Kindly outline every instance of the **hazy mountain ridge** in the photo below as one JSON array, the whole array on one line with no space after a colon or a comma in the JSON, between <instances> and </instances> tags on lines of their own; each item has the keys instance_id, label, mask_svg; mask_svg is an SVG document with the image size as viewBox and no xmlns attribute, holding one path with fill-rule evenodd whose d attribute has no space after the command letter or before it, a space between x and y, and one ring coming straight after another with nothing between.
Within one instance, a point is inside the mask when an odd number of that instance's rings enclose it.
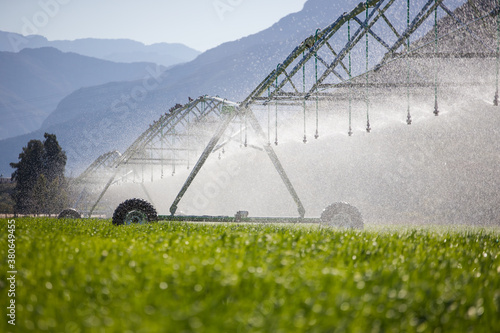
<instances>
[{"instance_id":1,"label":"hazy mountain ridge","mask_svg":"<svg viewBox=\"0 0 500 333\"><path fill-rule=\"evenodd\" d=\"M137 62L151 62L159 64L166 67L193 60L200 54L200 52L182 44L176 43L158 43L150 45L146 45L140 42L127 39L101 39L91 38L79 39L71 41L65 40L48 41L45 37L36 35L24 36L14 33L0 31L0 51L17 52L23 49L29 48L53 47L65 52L72 52L91 57L117 62L124 62L128 63Z\"/></svg>"},{"instance_id":2,"label":"hazy mountain ridge","mask_svg":"<svg viewBox=\"0 0 500 333\"><path fill-rule=\"evenodd\" d=\"M1 134L2 138L24 134L39 129L42 123L50 113L54 110L61 99L76 89L83 87L114 81L126 81L138 79L146 75L146 67L156 67L151 63L135 63L131 64L119 63L83 56L75 53L64 53L54 48L40 48L38 49L24 49L18 53L6 52L0 52L0 93L2 97L0 101L0 113L3 119L0 125Z\"/></svg>"},{"instance_id":3,"label":"hazy mountain ridge","mask_svg":"<svg viewBox=\"0 0 500 333\"><path fill-rule=\"evenodd\" d=\"M2 118L0 140L39 130L45 120L44 127L69 119L70 117L59 114L55 117L46 119L56 108L59 102L76 89L104 84L110 82L140 79L148 74L147 68L164 68L194 59L200 52L180 44L161 43L149 45L126 39L114 40L89 38L72 41L49 41L44 37L36 35L28 36L0 31L0 114ZM2 160L1 171L9 164ZM74 114L73 110L82 108L74 108L67 114ZM87 109L81 115L88 116ZM80 105L78 101L71 106ZM96 102L97 98L89 97ZM5 149L12 151L11 146Z\"/></svg>"}]
</instances>

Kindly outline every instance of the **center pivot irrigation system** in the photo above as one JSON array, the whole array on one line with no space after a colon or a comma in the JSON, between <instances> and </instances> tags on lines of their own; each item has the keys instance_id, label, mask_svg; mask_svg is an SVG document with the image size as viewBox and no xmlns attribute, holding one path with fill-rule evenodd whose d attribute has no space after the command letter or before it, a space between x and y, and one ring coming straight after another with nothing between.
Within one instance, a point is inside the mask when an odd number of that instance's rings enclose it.
<instances>
[{"instance_id":1,"label":"center pivot irrigation system","mask_svg":"<svg viewBox=\"0 0 500 333\"><path fill-rule=\"evenodd\" d=\"M434 109L430 111L437 116L440 111L438 101L446 86L457 87L457 82L446 78L444 73L475 64L480 57L492 66L483 69L484 73L479 73L476 66L473 74L484 78L481 84L495 90L494 104L498 106L500 19L499 14L500 0L482 1L465 1L456 11L449 8L457 1L431 0L414 1L406 0L372 0L361 3L348 13L344 13L324 29L318 29L298 46L239 104L219 97L201 96L183 105L177 104L156 121L122 154L115 151L102 155L71 183L79 194L73 209L64 210L59 217L79 217L81 211L90 217L105 209L104 195L113 184L124 182L140 183L149 199L144 182L170 174L174 175L179 168L189 169L190 173L170 207L170 215L158 215L151 203L141 199L129 199L120 204L113 214L113 224L145 223L156 220L317 222L353 228L364 228L360 211L350 204L339 202L328 206L319 218L305 218L305 208L272 146L279 143L279 122L282 115L279 111L294 111L304 121L304 130L299 139L306 144L309 138L306 125L310 114L314 114L315 128L312 136L317 139L320 134L320 104L337 102L346 109L335 112L344 112L348 118L347 134L353 135L353 109L362 102L366 133L373 129L370 120L371 100L377 100L382 92L389 90L405 95L399 107L407 124L412 124L410 95L433 96ZM231 217L187 216L175 216L179 203L212 153L223 154L226 144L237 141L242 147L251 147L265 151L297 207L298 217L277 219L248 217L248 212L240 211ZM252 129L255 143L250 143L248 129ZM471 82L458 85L467 86Z\"/></svg>"}]
</instances>

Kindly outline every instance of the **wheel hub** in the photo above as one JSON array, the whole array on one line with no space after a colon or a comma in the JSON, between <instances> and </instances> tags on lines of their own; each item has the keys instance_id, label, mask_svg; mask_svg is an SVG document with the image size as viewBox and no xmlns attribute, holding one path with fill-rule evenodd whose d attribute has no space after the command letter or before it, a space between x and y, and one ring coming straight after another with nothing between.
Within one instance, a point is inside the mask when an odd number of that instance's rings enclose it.
<instances>
[{"instance_id":1,"label":"wheel hub","mask_svg":"<svg viewBox=\"0 0 500 333\"><path fill-rule=\"evenodd\" d=\"M125 217L124 223L128 225L133 224L144 224L148 222L148 219L145 213L141 211L137 210L133 210L133 211L128 212Z\"/></svg>"},{"instance_id":2,"label":"wheel hub","mask_svg":"<svg viewBox=\"0 0 500 333\"><path fill-rule=\"evenodd\" d=\"M332 225L334 225L342 227L350 227L352 224L352 219L350 214L343 212L342 212L333 216L332 221Z\"/></svg>"}]
</instances>

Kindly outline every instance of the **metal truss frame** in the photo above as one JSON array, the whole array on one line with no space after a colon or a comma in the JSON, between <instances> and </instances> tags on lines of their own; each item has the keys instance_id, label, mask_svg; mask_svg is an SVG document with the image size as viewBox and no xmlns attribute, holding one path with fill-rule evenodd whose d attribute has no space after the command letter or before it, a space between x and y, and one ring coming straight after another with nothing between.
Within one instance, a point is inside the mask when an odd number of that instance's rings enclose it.
<instances>
[{"instance_id":1,"label":"metal truss frame","mask_svg":"<svg viewBox=\"0 0 500 333\"><path fill-rule=\"evenodd\" d=\"M206 145L170 208L170 212L173 217L180 201L203 166L211 153L217 149L217 145L231 124L239 120L240 124L248 122L255 132L263 141L262 147L269 157L296 205L301 219L305 216L305 210L277 155L273 149L252 108L277 103L293 103L288 105L304 105L309 100L330 100L339 94L336 89L359 86L367 88L384 87L384 83L368 82L368 73L376 72L396 58L426 57L441 58L463 57L467 58L496 57L498 63L499 51L489 49L485 52L458 54L440 53L436 47L431 54L418 53L418 48L410 49L409 39L433 14L436 22L438 9L451 18L472 36L476 38L473 32L446 7L443 0L426 0L425 4L410 18L408 1L408 24L402 28L392 21L388 13L397 0L368 0L357 5L351 12L342 14L330 25L307 38L291 52L287 58L280 64L240 103L231 102L219 97L202 96L184 105L178 105L163 115L138 137L126 151L112 162L113 173L90 211L90 216L106 192L113 183L120 172L129 173L132 165L162 165L170 163L183 162L190 168L189 154L194 150L189 146L190 140L196 140L198 144L204 140L195 137L191 127L193 123L202 124L211 119L218 124L213 135ZM354 76L351 69L351 52L357 47L366 46L366 68ZM382 47L383 55L369 66L368 40L376 41L375 45ZM392 87L433 87L437 90L437 79L432 83L410 82L409 80L401 83L385 83ZM85 179L89 173L93 173L106 157L100 157L78 178ZM376 29L381 26L391 32L390 40L382 38ZM310 68L313 61L315 76L313 80L306 81L305 74ZM499 8L495 7L492 12L484 14L499 16ZM353 79L366 76L366 82L362 83ZM358 26L351 36L350 29L354 23ZM435 41L437 46L437 23L434 23L436 31ZM344 41L341 48L338 48L339 40ZM346 30L350 32L347 39L345 35ZM437 116L437 99L435 113ZM335 51L334 45L340 50Z\"/></svg>"},{"instance_id":2,"label":"metal truss frame","mask_svg":"<svg viewBox=\"0 0 500 333\"><path fill-rule=\"evenodd\" d=\"M439 8L476 39L478 39L465 23L460 21L444 3L444 0L428 0L412 19L408 27L399 33L386 14L389 8L394 4L396 0L373 0L361 3L353 10L340 16L334 23L322 30L318 30L315 35L310 36L294 49L286 59L262 81L241 104L246 107L256 104L265 104L275 100L291 99L300 100L306 100L315 97L322 99L328 99L332 97L332 93L325 92L326 88L330 90L339 87L345 87L351 80L349 66L344 63L348 54L368 36L379 43L386 51L384 56L370 69L358 76L365 75L369 72L377 71L394 58L408 57L421 58L425 57L442 58L489 58L498 56L496 51L486 46L487 52L468 53L462 54L435 52L428 54L417 53L418 49L408 50L405 43L418 28ZM316 61L323 66L316 81L305 85L305 89L301 92L297 87L302 80L301 76L305 66L312 61ZM350 22L356 22L359 27L344 45L340 51L336 52L332 46L332 42L338 35ZM377 24L383 24L392 31L397 40L392 43L381 38L372 28ZM333 56L333 60L329 62L318 54L324 49ZM337 79L338 83L324 83L329 78ZM498 8L494 8L492 12L485 15L498 15ZM367 14L362 20L358 17L363 13ZM405 47L403 51L398 51L401 47Z\"/></svg>"}]
</instances>

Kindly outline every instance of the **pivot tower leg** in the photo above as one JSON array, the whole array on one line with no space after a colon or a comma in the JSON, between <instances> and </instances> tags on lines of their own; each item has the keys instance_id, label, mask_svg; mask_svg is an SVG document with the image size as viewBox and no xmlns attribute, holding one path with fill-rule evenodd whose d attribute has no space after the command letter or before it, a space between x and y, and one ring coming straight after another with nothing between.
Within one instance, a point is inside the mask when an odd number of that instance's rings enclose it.
<instances>
[{"instance_id":1,"label":"pivot tower leg","mask_svg":"<svg viewBox=\"0 0 500 333\"><path fill-rule=\"evenodd\" d=\"M275 168L280 176L286 187L296 204L300 217L304 219L305 213L305 209L293 186L281 164L278 157L274 151L271 145L264 144L263 146L265 150L272 162ZM255 131L261 138L265 143L266 139L266 135L262 129L258 120L252 110L246 108L245 112L247 113L248 120Z\"/></svg>"},{"instance_id":2,"label":"pivot tower leg","mask_svg":"<svg viewBox=\"0 0 500 333\"><path fill-rule=\"evenodd\" d=\"M225 118L223 122L219 127L201 155L184 184L171 206L170 208L170 212L173 217L178 207L178 204L204 164L231 122L237 114L236 110L235 112L231 112L225 115Z\"/></svg>"}]
</instances>

